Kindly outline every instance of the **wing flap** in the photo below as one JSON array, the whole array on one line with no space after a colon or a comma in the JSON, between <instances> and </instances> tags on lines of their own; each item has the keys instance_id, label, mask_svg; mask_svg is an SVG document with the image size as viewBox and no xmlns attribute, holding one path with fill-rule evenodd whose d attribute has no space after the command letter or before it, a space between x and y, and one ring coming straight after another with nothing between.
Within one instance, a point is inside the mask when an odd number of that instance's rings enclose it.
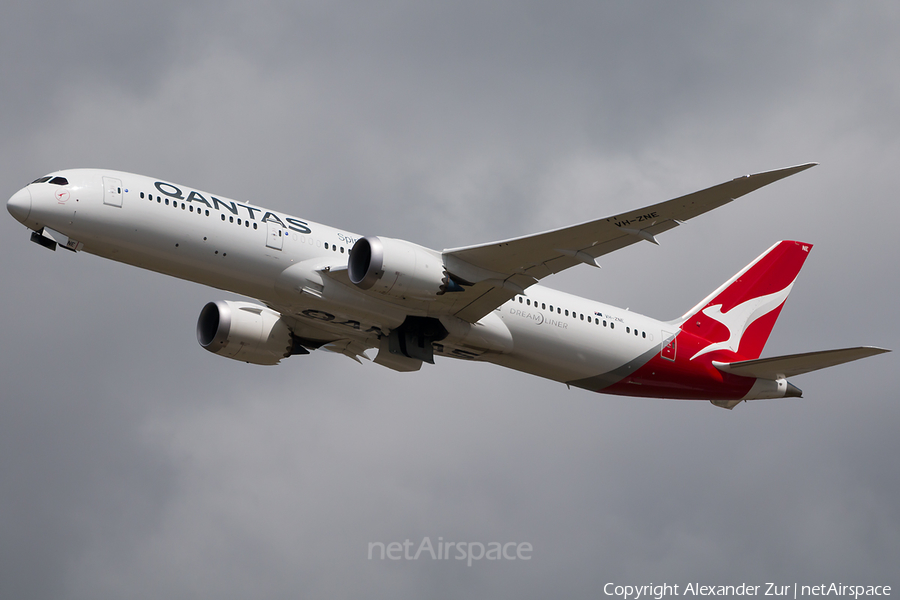
<instances>
[{"instance_id":1,"label":"wing flap","mask_svg":"<svg viewBox=\"0 0 900 600\"><path fill-rule=\"evenodd\" d=\"M370 360L365 352L369 347L355 340L347 339L338 339L324 344L321 349L345 355L359 363L363 362L359 358Z\"/></svg>"},{"instance_id":2,"label":"wing flap","mask_svg":"<svg viewBox=\"0 0 900 600\"><path fill-rule=\"evenodd\" d=\"M713 365L722 372L743 376L774 380L790 377L884 353L891 350L875 347L866 346L822 351L727 363L713 361Z\"/></svg>"}]
</instances>

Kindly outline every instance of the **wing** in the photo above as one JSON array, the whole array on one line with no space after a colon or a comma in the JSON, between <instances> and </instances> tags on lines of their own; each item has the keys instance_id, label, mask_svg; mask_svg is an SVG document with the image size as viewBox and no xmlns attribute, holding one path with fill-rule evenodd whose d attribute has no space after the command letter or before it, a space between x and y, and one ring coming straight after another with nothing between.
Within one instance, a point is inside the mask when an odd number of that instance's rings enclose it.
<instances>
[{"instance_id":1,"label":"wing","mask_svg":"<svg viewBox=\"0 0 900 600\"><path fill-rule=\"evenodd\" d=\"M582 263L595 265L598 257L643 240L656 243L655 236L677 226L682 222L714 209L764 186L812 167L817 163L806 164L745 176L671 200L629 212L538 234L474 246L444 250L443 255L445 267L454 279L465 286L464 291L444 295L442 302L451 304L449 311L465 321L474 322L541 279Z\"/></svg>"}]
</instances>

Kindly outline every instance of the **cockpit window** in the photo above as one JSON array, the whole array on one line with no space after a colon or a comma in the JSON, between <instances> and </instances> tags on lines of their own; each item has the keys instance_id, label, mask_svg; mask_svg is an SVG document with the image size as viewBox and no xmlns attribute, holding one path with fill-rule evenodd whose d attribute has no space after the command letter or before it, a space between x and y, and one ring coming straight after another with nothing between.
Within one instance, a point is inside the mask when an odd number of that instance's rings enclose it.
<instances>
[{"instance_id":1,"label":"cockpit window","mask_svg":"<svg viewBox=\"0 0 900 600\"><path fill-rule=\"evenodd\" d=\"M48 182L51 178L51 176L46 176L38 179L37 179L31 183L33 184L42 183Z\"/></svg>"},{"instance_id":2,"label":"cockpit window","mask_svg":"<svg viewBox=\"0 0 900 600\"><path fill-rule=\"evenodd\" d=\"M68 180L64 177L59 176L55 177L49 181L50 184L61 185L68 185Z\"/></svg>"}]
</instances>

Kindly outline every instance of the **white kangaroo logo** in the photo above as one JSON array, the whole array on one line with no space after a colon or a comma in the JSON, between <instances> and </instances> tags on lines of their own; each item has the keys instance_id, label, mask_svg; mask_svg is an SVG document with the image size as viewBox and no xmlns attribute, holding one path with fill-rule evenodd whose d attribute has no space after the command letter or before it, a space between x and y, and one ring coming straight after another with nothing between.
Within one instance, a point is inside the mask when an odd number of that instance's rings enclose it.
<instances>
[{"instance_id":1,"label":"white kangaroo logo","mask_svg":"<svg viewBox=\"0 0 900 600\"><path fill-rule=\"evenodd\" d=\"M794 283L793 281L781 291L748 300L734 307L725 313L721 311L722 304L706 307L702 312L706 315L724 325L729 331L729 338L721 342L712 343L695 354L690 360L713 351L726 349L737 352L744 334L751 324L763 316L774 310L784 302L788 296Z\"/></svg>"}]
</instances>

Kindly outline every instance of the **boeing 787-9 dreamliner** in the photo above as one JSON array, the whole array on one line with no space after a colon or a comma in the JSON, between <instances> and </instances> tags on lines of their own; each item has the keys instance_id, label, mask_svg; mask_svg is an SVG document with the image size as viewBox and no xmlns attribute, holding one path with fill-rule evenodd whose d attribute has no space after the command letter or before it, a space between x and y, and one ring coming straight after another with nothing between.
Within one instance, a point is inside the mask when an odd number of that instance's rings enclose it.
<instances>
[{"instance_id":1,"label":"boeing 787-9 dreamliner","mask_svg":"<svg viewBox=\"0 0 900 600\"><path fill-rule=\"evenodd\" d=\"M639 242L657 243L656 236L768 184L812 167L813 163L745 176L653 206L534 235L440 251L403 240L379 236L362 236L255 205L232 200L159 179L110 170L80 169L59 171L40 178L15 193L8 201L8 212L32 231L31 240L46 248L81 251L247 296L260 302L213 301L201 309L196 333L201 347L224 357L261 365L275 365L287 357L322 348L359 360L375 349L374 362L397 371L416 371L436 355L493 363L591 391L630 396L706 400L729 410L743 400L801 396L788 377L885 352L882 348L860 347L760 358L763 347L813 245L798 241L779 241L678 319L663 321L538 285L544 277L583 264L597 267L601 256Z\"/></svg>"}]
</instances>

